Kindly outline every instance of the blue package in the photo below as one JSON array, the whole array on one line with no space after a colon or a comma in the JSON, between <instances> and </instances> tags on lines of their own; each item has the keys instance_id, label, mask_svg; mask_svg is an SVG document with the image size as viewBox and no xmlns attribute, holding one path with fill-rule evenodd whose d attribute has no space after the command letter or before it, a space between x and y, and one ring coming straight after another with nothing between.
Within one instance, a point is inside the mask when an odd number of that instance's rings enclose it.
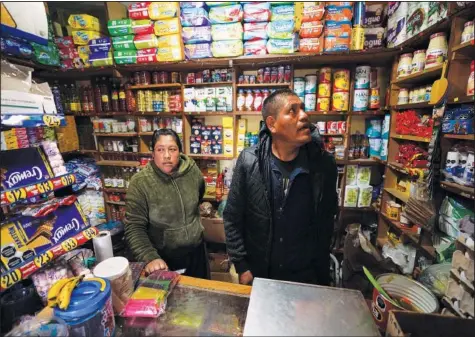
<instances>
[{"instance_id":1,"label":"blue package","mask_svg":"<svg viewBox=\"0 0 475 337\"><path fill-rule=\"evenodd\" d=\"M295 24L294 20L285 20L281 21L276 21L268 23L267 28L267 34L269 38L278 39L289 39L293 37L293 35Z\"/></svg>"},{"instance_id":2,"label":"blue package","mask_svg":"<svg viewBox=\"0 0 475 337\"><path fill-rule=\"evenodd\" d=\"M181 23L183 27L209 26L210 24L208 13L204 8L183 8L180 15Z\"/></svg>"},{"instance_id":3,"label":"blue package","mask_svg":"<svg viewBox=\"0 0 475 337\"><path fill-rule=\"evenodd\" d=\"M213 56L211 50L211 44L209 43L203 43L199 44L185 44L185 55L187 59L192 59L209 58Z\"/></svg>"},{"instance_id":4,"label":"blue package","mask_svg":"<svg viewBox=\"0 0 475 337\"><path fill-rule=\"evenodd\" d=\"M111 39L108 37L104 37L102 38L94 39L89 41L88 45L91 53L102 52L107 52L110 50L111 46Z\"/></svg>"},{"instance_id":5,"label":"blue package","mask_svg":"<svg viewBox=\"0 0 475 337\"><path fill-rule=\"evenodd\" d=\"M272 6L271 9L271 21L292 20L294 20L294 5L279 5L277 6Z\"/></svg>"},{"instance_id":6,"label":"blue package","mask_svg":"<svg viewBox=\"0 0 475 337\"><path fill-rule=\"evenodd\" d=\"M190 8L204 8L205 6L205 2L180 2L180 7L181 9Z\"/></svg>"},{"instance_id":7,"label":"blue package","mask_svg":"<svg viewBox=\"0 0 475 337\"><path fill-rule=\"evenodd\" d=\"M459 134L466 135L470 134L474 134L474 119L472 118L473 119L455 120L449 120L443 121L442 126L442 133Z\"/></svg>"},{"instance_id":8,"label":"blue package","mask_svg":"<svg viewBox=\"0 0 475 337\"><path fill-rule=\"evenodd\" d=\"M380 119L367 119L365 123L366 125L366 136L369 138L381 138L382 130L382 122L384 122Z\"/></svg>"},{"instance_id":9,"label":"blue package","mask_svg":"<svg viewBox=\"0 0 475 337\"><path fill-rule=\"evenodd\" d=\"M459 108L455 110L453 119L458 120L465 120L470 119L474 117L474 109L473 105L463 105L459 107Z\"/></svg>"},{"instance_id":10,"label":"blue package","mask_svg":"<svg viewBox=\"0 0 475 337\"><path fill-rule=\"evenodd\" d=\"M109 52L94 52L96 53L91 53L89 56L89 61L92 61L90 62L97 60L107 59L110 55L109 56Z\"/></svg>"},{"instance_id":11,"label":"blue package","mask_svg":"<svg viewBox=\"0 0 475 337\"><path fill-rule=\"evenodd\" d=\"M211 27L209 26L204 26L200 27L183 27L182 30L182 34L183 42L186 44L191 44L211 42L212 41L211 34Z\"/></svg>"},{"instance_id":12,"label":"blue package","mask_svg":"<svg viewBox=\"0 0 475 337\"><path fill-rule=\"evenodd\" d=\"M16 56L29 59L33 57L33 49L30 44L12 39L8 38L3 38L2 36L1 41L1 52L6 54L10 54Z\"/></svg>"}]
</instances>

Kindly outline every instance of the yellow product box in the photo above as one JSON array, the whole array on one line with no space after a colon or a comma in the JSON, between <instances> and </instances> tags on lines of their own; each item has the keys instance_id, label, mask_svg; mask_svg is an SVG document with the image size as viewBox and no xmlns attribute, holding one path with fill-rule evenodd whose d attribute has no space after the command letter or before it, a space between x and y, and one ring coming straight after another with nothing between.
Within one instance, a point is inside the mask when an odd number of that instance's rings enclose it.
<instances>
[{"instance_id":1,"label":"yellow product box","mask_svg":"<svg viewBox=\"0 0 475 337\"><path fill-rule=\"evenodd\" d=\"M234 137L234 130L233 128L229 128L223 127L223 141L230 140L232 141Z\"/></svg>"},{"instance_id":2,"label":"yellow product box","mask_svg":"<svg viewBox=\"0 0 475 337\"><path fill-rule=\"evenodd\" d=\"M151 20L158 20L177 17L179 16L179 2L152 2L148 7L148 13Z\"/></svg>"},{"instance_id":3,"label":"yellow product box","mask_svg":"<svg viewBox=\"0 0 475 337\"><path fill-rule=\"evenodd\" d=\"M73 29L77 29L95 31L100 31L100 25L99 21L96 17L86 14L71 14L68 19L68 23Z\"/></svg>"},{"instance_id":4,"label":"yellow product box","mask_svg":"<svg viewBox=\"0 0 475 337\"><path fill-rule=\"evenodd\" d=\"M233 128L233 118L231 117L223 117L222 120L223 129L226 129Z\"/></svg>"},{"instance_id":5,"label":"yellow product box","mask_svg":"<svg viewBox=\"0 0 475 337\"><path fill-rule=\"evenodd\" d=\"M90 40L97 39L101 37L103 35L98 32L89 30L73 30L72 33L73 40L76 45L87 45Z\"/></svg>"},{"instance_id":6,"label":"yellow product box","mask_svg":"<svg viewBox=\"0 0 475 337\"><path fill-rule=\"evenodd\" d=\"M233 157L234 144L233 140L223 140L223 154L228 157Z\"/></svg>"},{"instance_id":7,"label":"yellow product box","mask_svg":"<svg viewBox=\"0 0 475 337\"><path fill-rule=\"evenodd\" d=\"M244 146L245 142L245 133L243 133L239 132L237 138L237 146Z\"/></svg>"},{"instance_id":8,"label":"yellow product box","mask_svg":"<svg viewBox=\"0 0 475 337\"><path fill-rule=\"evenodd\" d=\"M247 119L239 119L238 124L238 133L241 133L245 134L247 130Z\"/></svg>"},{"instance_id":9,"label":"yellow product box","mask_svg":"<svg viewBox=\"0 0 475 337\"><path fill-rule=\"evenodd\" d=\"M216 197L216 178L215 176L211 176L207 175L209 176L204 176L205 184L205 191L204 198L215 199Z\"/></svg>"},{"instance_id":10,"label":"yellow product box","mask_svg":"<svg viewBox=\"0 0 475 337\"><path fill-rule=\"evenodd\" d=\"M168 48L180 46L182 42L182 39L181 34L172 34L170 35L160 36L158 39L158 48Z\"/></svg>"},{"instance_id":11,"label":"yellow product box","mask_svg":"<svg viewBox=\"0 0 475 337\"><path fill-rule=\"evenodd\" d=\"M174 18L170 19L167 19L155 21L154 28L155 35L160 36L175 34L179 34L181 32L181 28L180 19L178 18Z\"/></svg>"},{"instance_id":12,"label":"yellow product box","mask_svg":"<svg viewBox=\"0 0 475 337\"><path fill-rule=\"evenodd\" d=\"M184 52L182 44L179 45L174 47L160 48L158 48L157 57L158 61L161 62L183 61L185 58Z\"/></svg>"}]
</instances>

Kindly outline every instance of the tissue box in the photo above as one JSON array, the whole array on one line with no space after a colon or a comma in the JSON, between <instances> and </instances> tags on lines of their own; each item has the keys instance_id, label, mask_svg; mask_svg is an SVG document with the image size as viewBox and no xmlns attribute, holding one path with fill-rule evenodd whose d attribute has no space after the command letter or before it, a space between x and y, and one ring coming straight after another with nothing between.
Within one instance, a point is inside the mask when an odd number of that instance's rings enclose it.
<instances>
[{"instance_id":1,"label":"tissue box","mask_svg":"<svg viewBox=\"0 0 475 337\"><path fill-rule=\"evenodd\" d=\"M184 88L183 92L184 98L184 112L195 112L196 110L195 90L194 88Z\"/></svg>"}]
</instances>

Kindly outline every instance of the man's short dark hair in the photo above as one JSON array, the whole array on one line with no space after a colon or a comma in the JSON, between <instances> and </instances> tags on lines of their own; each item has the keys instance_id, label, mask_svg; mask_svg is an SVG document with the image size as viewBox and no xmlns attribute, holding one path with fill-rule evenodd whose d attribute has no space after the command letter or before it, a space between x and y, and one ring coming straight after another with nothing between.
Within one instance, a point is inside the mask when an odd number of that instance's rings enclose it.
<instances>
[{"instance_id":1,"label":"man's short dark hair","mask_svg":"<svg viewBox=\"0 0 475 337\"><path fill-rule=\"evenodd\" d=\"M285 89L280 89L275 91L264 100L262 110L262 115L264 122L268 116L276 117L277 113L285 102L283 99L287 98L289 96L298 96L291 90L287 88Z\"/></svg>"},{"instance_id":2,"label":"man's short dark hair","mask_svg":"<svg viewBox=\"0 0 475 337\"><path fill-rule=\"evenodd\" d=\"M158 129L154 131L152 138L152 153L155 149L155 146L161 135L162 136L172 136L174 139L176 143L180 153L182 153L182 145L180 139L178 135L174 130L167 128L161 128L163 129Z\"/></svg>"}]
</instances>

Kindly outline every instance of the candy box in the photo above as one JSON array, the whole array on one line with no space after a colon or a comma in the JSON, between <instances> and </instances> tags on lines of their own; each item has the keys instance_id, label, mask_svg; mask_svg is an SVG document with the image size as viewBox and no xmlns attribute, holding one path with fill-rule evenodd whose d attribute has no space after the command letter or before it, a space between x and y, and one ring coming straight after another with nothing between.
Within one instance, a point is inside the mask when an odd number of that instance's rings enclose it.
<instances>
[{"instance_id":1,"label":"candy box","mask_svg":"<svg viewBox=\"0 0 475 337\"><path fill-rule=\"evenodd\" d=\"M474 134L474 119L472 118L473 119L469 119L461 120L463 119L453 120L447 120L443 121L442 126L442 132L444 133L457 134L461 134L465 135L470 134Z\"/></svg>"},{"instance_id":2,"label":"candy box","mask_svg":"<svg viewBox=\"0 0 475 337\"><path fill-rule=\"evenodd\" d=\"M212 139L218 141L222 140L223 138L223 130L222 126L212 126Z\"/></svg>"},{"instance_id":3,"label":"candy box","mask_svg":"<svg viewBox=\"0 0 475 337\"><path fill-rule=\"evenodd\" d=\"M202 140L211 140L212 134L212 127L210 126L204 126L204 124L201 128L201 136Z\"/></svg>"},{"instance_id":4,"label":"candy box","mask_svg":"<svg viewBox=\"0 0 475 337\"><path fill-rule=\"evenodd\" d=\"M211 143L211 148L212 154L218 155L223 153L223 144L221 140L212 140Z\"/></svg>"},{"instance_id":5,"label":"candy box","mask_svg":"<svg viewBox=\"0 0 475 337\"><path fill-rule=\"evenodd\" d=\"M193 154L201 154L201 137L197 136L198 137L192 136L190 138L190 153Z\"/></svg>"}]
</instances>

